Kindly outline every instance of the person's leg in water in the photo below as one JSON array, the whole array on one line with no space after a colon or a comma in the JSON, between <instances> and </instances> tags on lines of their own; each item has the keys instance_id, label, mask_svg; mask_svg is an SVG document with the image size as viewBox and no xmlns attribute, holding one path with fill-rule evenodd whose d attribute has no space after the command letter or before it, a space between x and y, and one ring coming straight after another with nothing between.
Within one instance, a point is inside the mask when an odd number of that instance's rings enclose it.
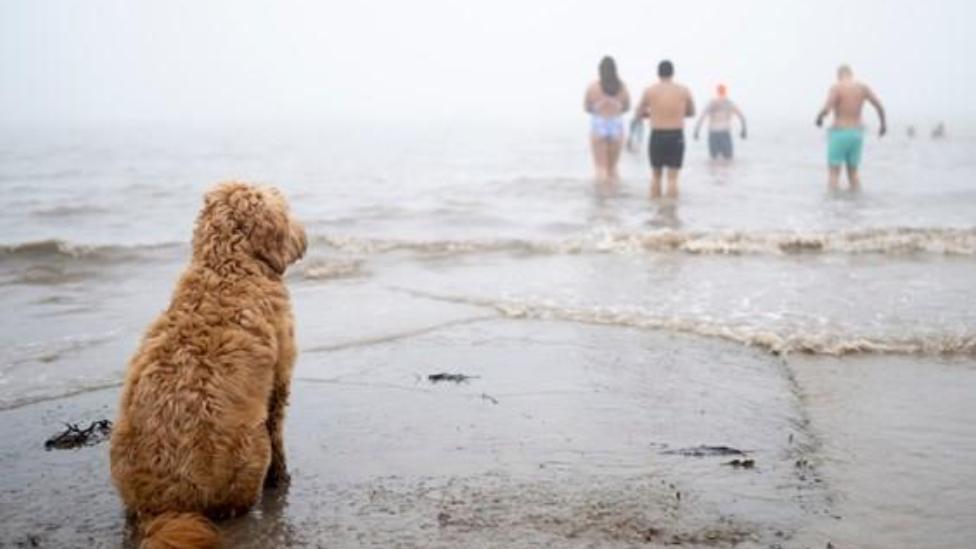
<instances>
[{"instance_id":1,"label":"person's leg in water","mask_svg":"<svg viewBox=\"0 0 976 549\"><path fill-rule=\"evenodd\" d=\"M861 159L861 155L863 147L863 132L859 130L851 134L850 145L847 151L846 160L847 177L849 185L850 191L858 191L860 188L860 183L858 171L858 167Z\"/></svg>"},{"instance_id":2,"label":"person's leg in water","mask_svg":"<svg viewBox=\"0 0 976 549\"><path fill-rule=\"evenodd\" d=\"M848 164L846 167L848 183L851 191L856 191L860 190L860 182L859 178L858 169L856 165Z\"/></svg>"},{"instance_id":3,"label":"person's leg in water","mask_svg":"<svg viewBox=\"0 0 976 549\"><path fill-rule=\"evenodd\" d=\"M609 183L615 183L619 181L619 175L617 171L617 167L623 146L623 137L621 134L618 138L607 140L606 145L607 178Z\"/></svg>"},{"instance_id":4,"label":"person's leg in water","mask_svg":"<svg viewBox=\"0 0 976 549\"><path fill-rule=\"evenodd\" d=\"M672 168L674 167L668 169L667 174L667 197L673 199L678 197L678 179L680 171L680 168Z\"/></svg>"},{"instance_id":5,"label":"person's leg in water","mask_svg":"<svg viewBox=\"0 0 976 549\"><path fill-rule=\"evenodd\" d=\"M658 144L660 137L656 131L652 129L648 143L648 156L652 172L651 179L650 190L649 197L653 200L661 197L661 183L663 163L659 157Z\"/></svg>"},{"instance_id":6,"label":"person's leg in water","mask_svg":"<svg viewBox=\"0 0 976 549\"><path fill-rule=\"evenodd\" d=\"M723 141L722 152L724 157L726 161L731 161L734 155L733 150L734 148L731 132L726 132Z\"/></svg>"},{"instance_id":7,"label":"person's leg in water","mask_svg":"<svg viewBox=\"0 0 976 549\"><path fill-rule=\"evenodd\" d=\"M591 135L591 148L595 169L595 177L597 181L601 183L605 182L608 176L607 165L607 149L605 140L595 133Z\"/></svg>"},{"instance_id":8,"label":"person's leg in water","mask_svg":"<svg viewBox=\"0 0 976 549\"><path fill-rule=\"evenodd\" d=\"M652 167L652 176L650 192L650 199L656 199L661 197L661 182L663 167Z\"/></svg>"},{"instance_id":9,"label":"person's leg in water","mask_svg":"<svg viewBox=\"0 0 976 549\"><path fill-rule=\"evenodd\" d=\"M666 163L668 167L667 180L668 180L667 197L671 199L676 199L678 195L678 180L683 161L685 148L683 131L678 131L669 135L667 145L667 159Z\"/></svg>"},{"instance_id":10,"label":"person's leg in water","mask_svg":"<svg viewBox=\"0 0 976 549\"><path fill-rule=\"evenodd\" d=\"M839 186L839 181L841 168L839 165L837 166L830 165L828 169L829 170L828 177L828 187L830 191L834 191L838 190Z\"/></svg>"},{"instance_id":11,"label":"person's leg in water","mask_svg":"<svg viewBox=\"0 0 976 549\"><path fill-rule=\"evenodd\" d=\"M716 132L710 131L708 135L708 145L709 155L711 160L716 160L719 155L719 149L718 140Z\"/></svg>"}]
</instances>

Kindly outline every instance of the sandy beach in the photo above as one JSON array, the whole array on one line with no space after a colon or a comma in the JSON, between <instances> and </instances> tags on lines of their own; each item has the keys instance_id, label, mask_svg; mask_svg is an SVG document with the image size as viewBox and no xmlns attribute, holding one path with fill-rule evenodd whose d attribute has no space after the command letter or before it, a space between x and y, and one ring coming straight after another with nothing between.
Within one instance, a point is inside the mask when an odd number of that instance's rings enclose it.
<instances>
[{"instance_id":1,"label":"sandy beach","mask_svg":"<svg viewBox=\"0 0 976 549\"><path fill-rule=\"evenodd\" d=\"M297 375L288 431L293 482L289 489L268 494L258 513L224 525L233 547L306 546L505 547L673 544L692 546L768 546L794 539L809 523L831 519L832 495L810 453L821 442L809 431L796 390L782 362L763 353L693 338L554 322L532 323L485 318L479 311L444 310L459 317L419 334L389 334L384 342L347 343L330 350L306 354ZM60 418L111 417L117 390L108 389L4 412L10 439L19 450L3 457L8 474L3 486L4 501L32 500L37 491L52 490L58 497L23 505L4 517L11 545L35 535L44 545L69 546L78 540L93 539L96 546L116 546L124 531L121 510L108 483L106 446L45 453L37 435L58 430ZM727 465L735 456L683 456L702 444L742 449L757 463L751 470ZM460 384L428 382L425 375L444 370L478 376ZM726 358L720 364L703 359L719 349Z\"/></svg>"},{"instance_id":2,"label":"sandy beach","mask_svg":"<svg viewBox=\"0 0 976 549\"><path fill-rule=\"evenodd\" d=\"M734 343L661 331L550 320L512 319L483 308L426 299L395 290L366 293L356 281L335 280L294 291L297 317L323 318L317 329L304 329L305 349L299 361L286 433L293 480L288 488L268 493L253 514L221 524L231 547L634 547L639 546L766 547L963 547L974 533L962 527L973 507L976 430L968 420L976 378L976 361L934 357L783 357ZM126 535L123 512L109 482L106 444L72 450L44 450L43 439L61 429L63 422L115 417L117 386L4 409L0 521L3 547L118 547ZM430 382L426 376L443 371L473 376L464 382ZM702 446L735 448L745 455L710 455ZM365 308L374 313L348 325L349 312ZM751 468L730 465L735 458L755 461Z\"/></svg>"}]
</instances>

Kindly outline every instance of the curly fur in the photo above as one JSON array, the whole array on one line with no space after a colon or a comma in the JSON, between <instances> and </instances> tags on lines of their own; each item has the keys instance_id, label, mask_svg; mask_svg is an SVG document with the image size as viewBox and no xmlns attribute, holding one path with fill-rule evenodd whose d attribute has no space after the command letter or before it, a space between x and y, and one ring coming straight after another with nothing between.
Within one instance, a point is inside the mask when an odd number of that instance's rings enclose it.
<instances>
[{"instance_id":1,"label":"curly fur","mask_svg":"<svg viewBox=\"0 0 976 549\"><path fill-rule=\"evenodd\" d=\"M150 326L128 367L110 450L112 478L129 513L135 517L143 537L142 548L199 548L220 546L220 535L210 520L246 512L259 498L262 488L288 479L281 431L296 352L289 296L281 277L288 265L301 258L307 246L303 227L290 217L287 205L276 189L233 182L220 184L207 193L194 230L192 261L178 282L168 309Z\"/></svg>"}]
</instances>

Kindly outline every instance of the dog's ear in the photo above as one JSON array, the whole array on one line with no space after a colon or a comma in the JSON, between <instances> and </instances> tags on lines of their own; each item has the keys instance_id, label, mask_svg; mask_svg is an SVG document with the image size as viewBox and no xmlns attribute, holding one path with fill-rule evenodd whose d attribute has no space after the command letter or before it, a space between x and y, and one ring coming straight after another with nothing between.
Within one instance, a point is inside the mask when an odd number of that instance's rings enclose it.
<instances>
[{"instance_id":1,"label":"dog's ear","mask_svg":"<svg viewBox=\"0 0 976 549\"><path fill-rule=\"evenodd\" d=\"M266 187L266 191L271 195L272 201L276 203L287 224L287 229L284 242L282 248L282 258L286 266L294 263L303 257L307 249L307 239L305 230L303 225L292 216L287 202L284 197L277 188L271 187Z\"/></svg>"},{"instance_id":2,"label":"dog's ear","mask_svg":"<svg viewBox=\"0 0 976 549\"><path fill-rule=\"evenodd\" d=\"M269 187L256 189L257 195L251 211L251 224L248 235L254 255L262 260L278 273L283 274L286 268L304 255L306 248L306 237L303 227L291 218L287 203L277 189Z\"/></svg>"},{"instance_id":3,"label":"dog's ear","mask_svg":"<svg viewBox=\"0 0 976 549\"><path fill-rule=\"evenodd\" d=\"M307 238L304 226L290 215L288 215L289 223L289 233L286 242L286 250L285 257L287 264L291 264L297 261L303 257L307 250Z\"/></svg>"}]
</instances>

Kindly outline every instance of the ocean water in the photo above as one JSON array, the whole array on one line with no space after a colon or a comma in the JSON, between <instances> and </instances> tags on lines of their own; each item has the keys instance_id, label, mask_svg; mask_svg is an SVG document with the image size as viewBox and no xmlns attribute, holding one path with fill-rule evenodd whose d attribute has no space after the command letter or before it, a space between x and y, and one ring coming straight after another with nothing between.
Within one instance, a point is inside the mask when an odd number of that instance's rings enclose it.
<instances>
[{"instance_id":1,"label":"ocean water","mask_svg":"<svg viewBox=\"0 0 976 549\"><path fill-rule=\"evenodd\" d=\"M971 423L976 374L976 135L954 134L943 140L868 137L860 193L826 192L824 134L811 127L755 127L732 165L713 165L705 156L705 143L690 139L677 203L648 201L646 152L623 154L620 184L605 188L593 183L584 126L514 128L499 126L356 126L213 129L141 127L98 129L4 131L0 139L0 408L11 411L77 394L117 387L143 328L166 306L170 289L188 257L192 224L206 188L219 180L238 179L275 184L284 191L311 238L308 256L289 273L302 355L295 376L321 378L316 356L366 349L336 362L339 377L394 359L397 354L367 349L395 342L404 357L415 351L402 342L421 335L435 358L438 348L502 349L519 338L508 331L494 338L450 327L482 317L503 321L551 323L672 336L708 342L695 361L720 361L731 345L783 360L803 420L811 424L824 477L837 479L836 515L859 517L852 527L812 520L807 531L871 546L863 528L888 529L892 546L961 547L974 536L976 433ZM887 448L899 448L890 472L904 490L888 498L869 497ZM900 430L858 408L860 393L846 390L861 383L874 411L890 408L888 418L916 417ZM948 395L936 415L917 408L912 388L922 386L929 400ZM600 352L599 340L580 337L578 353ZM888 528L906 516L918 521L910 533ZM921 486L942 486L913 503L912 492ZM911 453L916 438L941 455ZM866 432L891 436L866 441ZM866 383L869 372L885 383ZM890 507L901 496L906 508Z\"/></svg>"},{"instance_id":2,"label":"ocean water","mask_svg":"<svg viewBox=\"0 0 976 549\"><path fill-rule=\"evenodd\" d=\"M740 155L732 166L712 165L705 159L704 143L691 140L678 203L661 205L647 200L646 153L624 154L622 183L611 189L592 184L584 128L419 128L395 127L190 130L144 128L6 133L0 142L0 272L4 365L0 373L0 401L6 405L23 399L25 385L42 397L84 383L49 366L39 381L35 362L120 340L128 341L143 325L128 323L132 301L144 298L150 311L162 307L168 290L187 257L187 246L202 194L214 182L233 178L275 184L286 193L311 237L309 256L290 275L297 291L336 277L497 309L504 315L555 318L698 333L782 352L824 353L877 352L972 355L976 350L973 268L976 261L976 138L958 137L943 141L868 138L860 194L826 192L822 134L811 127L761 131L738 145ZM120 362L85 371L83 376L110 379L122 369Z\"/></svg>"}]
</instances>

